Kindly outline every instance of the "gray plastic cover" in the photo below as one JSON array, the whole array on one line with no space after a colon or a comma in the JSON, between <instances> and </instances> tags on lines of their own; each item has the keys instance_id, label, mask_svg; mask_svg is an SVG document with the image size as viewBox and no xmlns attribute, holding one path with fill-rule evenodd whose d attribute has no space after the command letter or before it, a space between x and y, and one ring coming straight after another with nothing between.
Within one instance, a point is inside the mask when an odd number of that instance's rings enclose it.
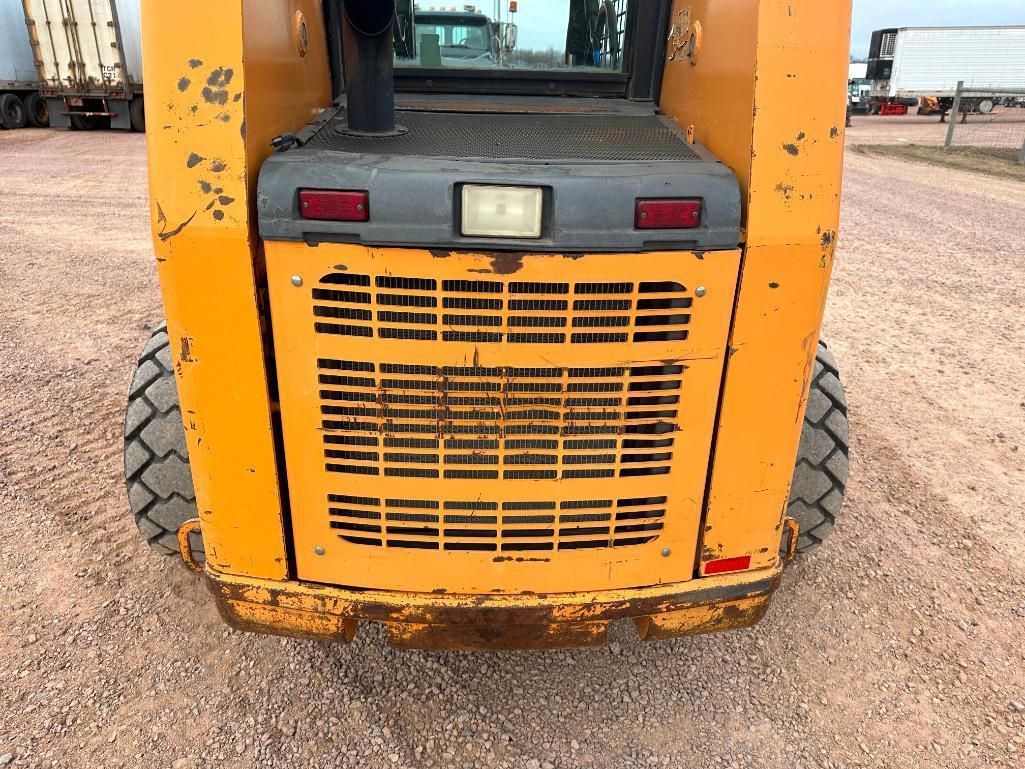
<instances>
[{"instance_id":1,"label":"gray plastic cover","mask_svg":"<svg viewBox=\"0 0 1025 769\"><path fill-rule=\"evenodd\" d=\"M671 120L652 115L616 116L585 114L544 115L419 112L398 112L399 123L410 129L407 135L382 140L344 135L344 109L327 115L300 135L305 144L273 156L264 163L259 179L258 202L260 234L264 239L464 250L520 250L534 252L628 252L682 249L707 250L736 248L739 238L741 207L739 186L733 173L702 147L687 143ZM545 210L542 239L463 237L460 226L461 186L476 184L540 187L544 190ZM297 197L301 189L356 190L369 192L370 221L361 224L303 220ZM648 198L700 198L703 202L702 222L698 228L679 230L636 230L635 201Z\"/></svg>"}]
</instances>

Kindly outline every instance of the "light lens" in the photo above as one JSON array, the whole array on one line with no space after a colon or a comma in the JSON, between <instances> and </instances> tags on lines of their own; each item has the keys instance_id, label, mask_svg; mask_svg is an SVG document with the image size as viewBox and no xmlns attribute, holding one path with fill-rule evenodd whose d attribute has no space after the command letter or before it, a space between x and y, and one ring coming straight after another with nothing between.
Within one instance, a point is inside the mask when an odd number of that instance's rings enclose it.
<instances>
[{"instance_id":1,"label":"light lens","mask_svg":"<svg viewBox=\"0 0 1025 769\"><path fill-rule=\"evenodd\" d=\"M366 191L318 190L301 190L299 194L300 210L303 219L347 222L369 222L369 197Z\"/></svg>"},{"instance_id":2,"label":"light lens","mask_svg":"<svg viewBox=\"0 0 1025 769\"><path fill-rule=\"evenodd\" d=\"M706 575L727 573L747 570L750 566L751 558L750 554L743 556L711 561L705 564L704 572Z\"/></svg>"},{"instance_id":3,"label":"light lens","mask_svg":"<svg viewBox=\"0 0 1025 769\"><path fill-rule=\"evenodd\" d=\"M462 235L473 236L537 239L541 237L542 227L543 191L538 188L474 185L464 185L462 189Z\"/></svg>"},{"instance_id":4,"label":"light lens","mask_svg":"<svg viewBox=\"0 0 1025 769\"><path fill-rule=\"evenodd\" d=\"M636 207L635 228L640 229L690 229L698 227L701 223L702 205L701 200L693 199L652 199L637 201Z\"/></svg>"}]
</instances>

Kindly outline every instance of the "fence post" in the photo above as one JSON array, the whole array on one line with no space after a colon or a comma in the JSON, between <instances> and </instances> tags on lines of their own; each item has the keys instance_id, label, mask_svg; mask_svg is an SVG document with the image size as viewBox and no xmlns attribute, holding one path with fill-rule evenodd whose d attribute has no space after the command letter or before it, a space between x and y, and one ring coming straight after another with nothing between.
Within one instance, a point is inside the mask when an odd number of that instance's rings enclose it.
<instances>
[{"instance_id":1,"label":"fence post","mask_svg":"<svg viewBox=\"0 0 1025 769\"><path fill-rule=\"evenodd\" d=\"M1018 163L1020 165L1025 166L1025 142L1024 142L1019 156Z\"/></svg>"},{"instance_id":2,"label":"fence post","mask_svg":"<svg viewBox=\"0 0 1025 769\"><path fill-rule=\"evenodd\" d=\"M959 81L958 83L953 105L945 143L945 148L950 149L953 145L954 133L960 111L964 81Z\"/></svg>"}]
</instances>

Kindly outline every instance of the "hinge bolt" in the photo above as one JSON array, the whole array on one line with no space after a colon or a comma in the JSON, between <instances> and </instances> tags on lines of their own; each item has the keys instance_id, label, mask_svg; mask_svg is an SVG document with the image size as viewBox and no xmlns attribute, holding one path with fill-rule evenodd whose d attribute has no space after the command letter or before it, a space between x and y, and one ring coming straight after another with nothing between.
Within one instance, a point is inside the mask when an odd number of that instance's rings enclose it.
<instances>
[{"instance_id":1,"label":"hinge bolt","mask_svg":"<svg viewBox=\"0 0 1025 769\"><path fill-rule=\"evenodd\" d=\"M315 549L315 553L319 556L323 556L326 552L324 547L318 545Z\"/></svg>"},{"instance_id":2,"label":"hinge bolt","mask_svg":"<svg viewBox=\"0 0 1025 769\"><path fill-rule=\"evenodd\" d=\"M669 548L664 548L662 552L662 556L665 557L669 557L671 554L671 549Z\"/></svg>"},{"instance_id":3,"label":"hinge bolt","mask_svg":"<svg viewBox=\"0 0 1025 769\"><path fill-rule=\"evenodd\" d=\"M291 279L292 285L296 287L301 287L303 284L303 280L301 276L295 275Z\"/></svg>"},{"instance_id":4,"label":"hinge bolt","mask_svg":"<svg viewBox=\"0 0 1025 769\"><path fill-rule=\"evenodd\" d=\"M704 286L698 286L695 291L696 297L704 297L707 293L707 288Z\"/></svg>"}]
</instances>

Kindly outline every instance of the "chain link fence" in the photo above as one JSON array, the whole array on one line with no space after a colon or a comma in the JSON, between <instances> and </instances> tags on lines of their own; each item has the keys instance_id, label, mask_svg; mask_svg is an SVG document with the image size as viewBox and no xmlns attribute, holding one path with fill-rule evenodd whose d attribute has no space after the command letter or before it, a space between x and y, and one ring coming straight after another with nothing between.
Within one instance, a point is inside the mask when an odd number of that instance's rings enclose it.
<instances>
[{"instance_id":1,"label":"chain link fence","mask_svg":"<svg viewBox=\"0 0 1025 769\"><path fill-rule=\"evenodd\" d=\"M950 116L945 144L947 149L960 148L971 148L989 150L991 154L1025 166L1025 86L1015 90L991 90L967 89L960 82L950 109Z\"/></svg>"}]
</instances>

